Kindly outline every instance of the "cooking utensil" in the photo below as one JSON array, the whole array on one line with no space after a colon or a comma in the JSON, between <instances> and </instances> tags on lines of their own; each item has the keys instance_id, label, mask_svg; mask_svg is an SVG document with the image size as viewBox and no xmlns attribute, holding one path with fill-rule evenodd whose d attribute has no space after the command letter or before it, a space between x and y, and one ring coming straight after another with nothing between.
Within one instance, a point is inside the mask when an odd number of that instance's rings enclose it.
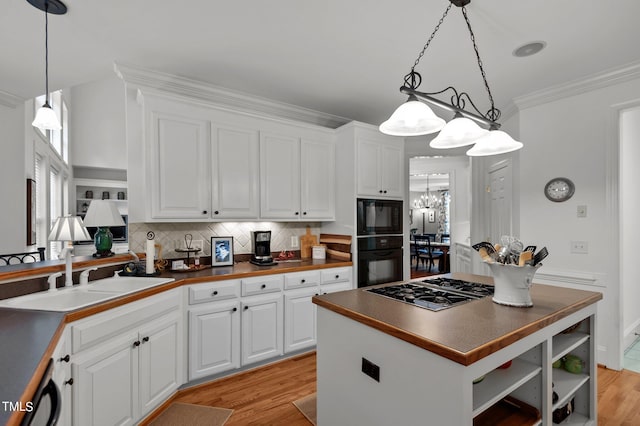
<instances>
[{"instance_id":1,"label":"cooking utensil","mask_svg":"<svg viewBox=\"0 0 640 426\"><path fill-rule=\"evenodd\" d=\"M547 257L549 253L546 247L544 247L534 255L532 265L535 266L540 263L543 259Z\"/></svg>"},{"instance_id":2,"label":"cooking utensil","mask_svg":"<svg viewBox=\"0 0 640 426\"><path fill-rule=\"evenodd\" d=\"M537 247L534 245L529 245L523 250L526 251L533 253L531 254L535 253Z\"/></svg>"}]
</instances>

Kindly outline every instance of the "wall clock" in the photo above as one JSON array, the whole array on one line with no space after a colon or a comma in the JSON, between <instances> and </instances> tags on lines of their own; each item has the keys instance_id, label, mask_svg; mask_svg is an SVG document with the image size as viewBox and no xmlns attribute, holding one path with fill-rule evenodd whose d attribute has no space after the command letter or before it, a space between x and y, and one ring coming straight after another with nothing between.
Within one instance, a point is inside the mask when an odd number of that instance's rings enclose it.
<instances>
[{"instance_id":1,"label":"wall clock","mask_svg":"<svg viewBox=\"0 0 640 426\"><path fill-rule=\"evenodd\" d=\"M557 177L552 179L545 185L544 189L544 193L547 198L551 201L556 202L562 202L566 201L572 197L575 191L575 185L570 179L562 177Z\"/></svg>"}]
</instances>

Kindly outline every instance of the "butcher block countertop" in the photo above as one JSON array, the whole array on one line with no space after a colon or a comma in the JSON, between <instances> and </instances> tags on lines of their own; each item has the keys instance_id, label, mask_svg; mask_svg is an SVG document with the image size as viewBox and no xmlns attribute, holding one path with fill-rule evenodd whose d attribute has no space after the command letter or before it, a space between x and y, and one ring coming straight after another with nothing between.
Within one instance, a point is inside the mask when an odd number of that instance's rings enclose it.
<instances>
[{"instance_id":1,"label":"butcher block countertop","mask_svg":"<svg viewBox=\"0 0 640 426\"><path fill-rule=\"evenodd\" d=\"M534 307L524 308L504 306L493 302L491 296L435 312L367 292L365 288L317 296L312 299L315 304L449 359L463 365L469 365L573 313L602 299L601 293L556 287L534 283L530 291ZM488 284L493 284L492 277L454 273L446 275L457 279Z\"/></svg>"}]
</instances>

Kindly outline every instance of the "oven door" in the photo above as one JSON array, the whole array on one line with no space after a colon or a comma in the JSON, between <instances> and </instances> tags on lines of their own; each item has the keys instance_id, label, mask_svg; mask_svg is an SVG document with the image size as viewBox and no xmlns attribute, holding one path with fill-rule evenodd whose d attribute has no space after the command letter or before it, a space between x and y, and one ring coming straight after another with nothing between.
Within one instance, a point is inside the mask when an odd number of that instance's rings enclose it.
<instances>
[{"instance_id":1,"label":"oven door","mask_svg":"<svg viewBox=\"0 0 640 426\"><path fill-rule=\"evenodd\" d=\"M403 234L402 214L403 206L403 201L391 200L357 199L357 234L362 236L365 235L390 235L394 234L399 235Z\"/></svg>"},{"instance_id":2,"label":"oven door","mask_svg":"<svg viewBox=\"0 0 640 426\"><path fill-rule=\"evenodd\" d=\"M392 249L382 249L378 250L362 251L358 253L358 288L379 284L400 281L403 279L403 269L402 265L403 259L402 248L394 248Z\"/></svg>"}]
</instances>

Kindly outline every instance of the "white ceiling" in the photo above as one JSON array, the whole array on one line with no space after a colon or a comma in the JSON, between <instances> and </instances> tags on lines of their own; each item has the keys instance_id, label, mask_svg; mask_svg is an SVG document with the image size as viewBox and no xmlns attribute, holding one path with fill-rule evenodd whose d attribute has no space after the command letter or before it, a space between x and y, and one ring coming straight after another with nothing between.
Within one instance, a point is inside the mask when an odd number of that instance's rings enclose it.
<instances>
[{"instance_id":1,"label":"white ceiling","mask_svg":"<svg viewBox=\"0 0 640 426\"><path fill-rule=\"evenodd\" d=\"M447 5L447 0L402 0L375 2L367 0L333 0L311 1L288 0L182 1L152 0L66 0L69 12L62 16L49 15L50 84L51 90L99 79L111 74L115 62L173 74L355 120L378 125L405 99L397 90ZM497 107L505 111L514 97L640 60L637 43L640 38L640 0L537 0L528 2L511 0L474 0L467 8ZM0 21L0 91L26 99L44 92L44 14L24 0L4 0ZM450 85L469 93L483 112L489 107L469 37L459 9L454 6L417 69L425 79L420 91L436 91ZM544 40L548 45L540 54L526 58L512 57L512 51L526 42Z\"/></svg>"}]
</instances>

